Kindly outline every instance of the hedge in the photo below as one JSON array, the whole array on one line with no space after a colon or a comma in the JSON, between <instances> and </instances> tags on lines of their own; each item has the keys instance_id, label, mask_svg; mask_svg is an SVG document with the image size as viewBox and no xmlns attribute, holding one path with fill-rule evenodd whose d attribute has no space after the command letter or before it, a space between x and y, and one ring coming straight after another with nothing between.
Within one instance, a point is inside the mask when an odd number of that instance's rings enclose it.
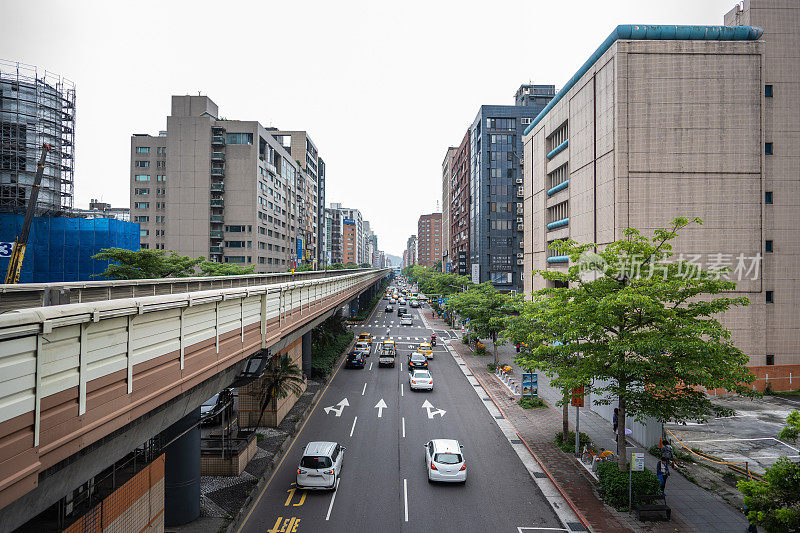
<instances>
[{"instance_id":1,"label":"hedge","mask_svg":"<svg viewBox=\"0 0 800 533\"><path fill-rule=\"evenodd\" d=\"M336 337L334 341L322 348L312 347L311 372L312 377L321 378L327 377L332 371L337 359L345 350L353 339L354 335L353 331L348 331Z\"/></svg>"},{"instance_id":2,"label":"hedge","mask_svg":"<svg viewBox=\"0 0 800 533\"><path fill-rule=\"evenodd\" d=\"M601 493L604 501L618 510L628 510L628 501L629 471L619 471L618 463L614 461L599 463L597 470ZM632 495L647 495L660 493L660 484L656 475L651 471L647 469L632 473Z\"/></svg>"},{"instance_id":3,"label":"hedge","mask_svg":"<svg viewBox=\"0 0 800 533\"><path fill-rule=\"evenodd\" d=\"M568 431L568 437L566 442L563 441L562 430L556 433L554 440L554 444L566 453L574 453L575 449L575 431ZM591 443L590 437L585 433L581 432L579 439L579 449L582 454L583 447Z\"/></svg>"}]
</instances>

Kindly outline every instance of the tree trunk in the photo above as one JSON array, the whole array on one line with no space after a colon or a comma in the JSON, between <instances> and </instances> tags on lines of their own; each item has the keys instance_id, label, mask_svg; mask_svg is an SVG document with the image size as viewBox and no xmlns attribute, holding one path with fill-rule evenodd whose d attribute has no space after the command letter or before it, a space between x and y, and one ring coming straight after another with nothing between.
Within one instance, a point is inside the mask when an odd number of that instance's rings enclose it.
<instances>
[{"instance_id":1,"label":"tree trunk","mask_svg":"<svg viewBox=\"0 0 800 533\"><path fill-rule=\"evenodd\" d=\"M499 365L499 361L497 353L496 335L492 335L493 345L494 360L495 366L496 367Z\"/></svg>"},{"instance_id":2,"label":"tree trunk","mask_svg":"<svg viewBox=\"0 0 800 533\"><path fill-rule=\"evenodd\" d=\"M624 472L627 467L626 436L625 432L626 422L625 400L620 397L618 401L618 407L619 411L618 416L617 444L618 452L618 464L619 470Z\"/></svg>"},{"instance_id":3,"label":"tree trunk","mask_svg":"<svg viewBox=\"0 0 800 533\"><path fill-rule=\"evenodd\" d=\"M568 438L569 430L569 420L568 416L571 397L571 393L565 391L562 410L562 433L563 437L562 442L566 442Z\"/></svg>"}]
</instances>

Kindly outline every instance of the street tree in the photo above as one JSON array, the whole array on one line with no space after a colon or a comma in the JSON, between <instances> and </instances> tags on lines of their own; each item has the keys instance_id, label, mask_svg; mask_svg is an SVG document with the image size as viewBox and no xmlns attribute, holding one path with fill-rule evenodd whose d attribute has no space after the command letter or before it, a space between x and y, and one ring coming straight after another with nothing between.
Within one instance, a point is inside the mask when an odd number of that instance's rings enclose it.
<instances>
[{"instance_id":1,"label":"street tree","mask_svg":"<svg viewBox=\"0 0 800 533\"><path fill-rule=\"evenodd\" d=\"M511 296L498 292L491 283L487 282L482 284L472 286L469 290L455 294L449 298L445 306L449 310L456 312L463 318L469 319L470 332L475 334L477 338L488 338L492 340L494 347L493 353L495 365L498 365L497 347L504 342L499 335L506 329L509 318L515 311L514 300Z\"/></svg>"},{"instance_id":2,"label":"street tree","mask_svg":"<svg viewBox=\"0 0 800 533\"><path fill-rule=\"evenodd\" d=\"M198 265L202 276L226 276L251 274L255 273L254 266L247 267L236 265L237 264L215 262L204 260Z\"/></svg>"},{"instance_id":3,"label":"street tree","mask_svg":"<svg viewBox=\"0 0 800 533\"><path fill-rule=\"evenodd\" d=\"M533 301L552 300L546 305L531 305L528 312L530 344L518 360L526 368L541 368L553 376L552 383L563 391L591 384L596 404L607 405L616 401L619 412L618 449L625 450L625 417L629 416L637 420L653 417L661 421L705 420L710 414L718 412L703 389L720 388L746 396L757 395L749 385L755 378L745 366L749 358L732 343L730 332L715 317L731 308L750 304L748 298L725 296L737 285L726 278L726 270L707 270L681 260L671 261L671 242L690 221L686 218L676 218L668 228L656 229L650 239L632 227L623 231L623 238L598 249L596 244L579 244L573 240L558 241L551 246L557 254L570 256L568 271L538 270L533 272L553 286L534 292ZM624 452L619 458L620 470L627 466Z\"/></svg>"},{"instance_id":4,"label":"street tree","mask_svg":"<svg viewBox=\"0 0 800 533\"><path fill-rule=\"evenodd\" d=\"M299 396L303 391L302 386L304 382L301 371L297 365L293 363L287 355L279 357L274 357L270 360L269 365L261 378L261 383L257 393L259 409L259 417L255 427L259 427L265 411L273 399L278 401L292 394Z\"/></svg>"},{"instance_id":5,"label":"street tree","mask_svg":"<svg viewBox=\"0 0 800 533\"><path fill-rule=\"evenodd\" d=\"M164 250L152 250L148 249L132 250L120 248L106 248L91 257L96 260L107 260L111 262L100 276L115 280L138 279L157 279L173 277L186 277L195 275L195 268L202 262L203 258L194 259L171 252L167 255Z\"/></svg>"},{"instance_id":6,"label":"street tree","mask_svg":"<svg viewBox=\"0 0 800 533\"><path fill-rule=\"evenodd\" d=\"M796 532L800 531L800 463L794 463L785 457L781 457L765 471L764 482L756 480L738 481L737 486L738 490L744 494L744 502L748 512L748 518L751 524L761 525L767 533L773 533Z\"/></svg>"},{"instance_id":7,"label":"street tree","mask_svg":"<svg viewBox=\"0 0 800 533\"><path fill-rule=\"evenodd\" d=\"M800 411L796 409L793 409L786 418L786 426L779 432L778 438L785 441L796 443L800 435Z\"/></svg>"}]
</instances>

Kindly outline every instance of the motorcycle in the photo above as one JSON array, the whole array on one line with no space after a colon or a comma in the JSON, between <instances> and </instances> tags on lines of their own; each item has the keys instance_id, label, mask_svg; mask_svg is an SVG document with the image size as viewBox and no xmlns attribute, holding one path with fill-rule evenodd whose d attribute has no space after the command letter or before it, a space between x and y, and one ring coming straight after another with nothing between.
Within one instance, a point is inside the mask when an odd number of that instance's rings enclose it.
<instances>
[{"instance_id":1,"label":"motorcycle","mask_svg":"<svg viewBox=\"0 0 800 533\"><path fill-rule=\"evenodd\" d=\"M434 347L436 346L436 337L437 336L433 335L431 337L431 346Z\"/></svg>"}]
</instances>

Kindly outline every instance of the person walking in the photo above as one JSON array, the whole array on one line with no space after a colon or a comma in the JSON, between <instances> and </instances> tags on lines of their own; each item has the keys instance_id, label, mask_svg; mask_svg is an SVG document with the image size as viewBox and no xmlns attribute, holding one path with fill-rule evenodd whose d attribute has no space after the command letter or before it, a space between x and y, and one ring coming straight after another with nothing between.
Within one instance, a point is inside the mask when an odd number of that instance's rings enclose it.
<instances>
[{"instance_id":1,"label":"person walking","mask_svg":"<svg viewBox=\"0 0 800 533\"><path fill-rule=\"evenodd\" d=\"M674 452L673 448L669 443L669 441L665 441L665 443L661 449L661 457L666 460L671 467L675 468L674 457Z\"/></svg>"},{"instance_id":2,"label":"person walking","mask_svg":"<svg viewBox=\"0 0 800 533\"><path fill-rule=\"evenodd\" d=\"M618 428L618 422L619 410L618 408L614 408L613 415L613 430L616 435Z\"/></svg>"},{"instance_id":3,"label":"person walking","mask_svg":"<svg viewBox=\"0 0 800 533\"><path fill-rule=\"evenodd\" d=\"M660 483L660 489L662 494L664 494L666 482L670 474L668 462L664 457L658 462L656 472L657 476Z\"/></svg>"}]
</instances>

